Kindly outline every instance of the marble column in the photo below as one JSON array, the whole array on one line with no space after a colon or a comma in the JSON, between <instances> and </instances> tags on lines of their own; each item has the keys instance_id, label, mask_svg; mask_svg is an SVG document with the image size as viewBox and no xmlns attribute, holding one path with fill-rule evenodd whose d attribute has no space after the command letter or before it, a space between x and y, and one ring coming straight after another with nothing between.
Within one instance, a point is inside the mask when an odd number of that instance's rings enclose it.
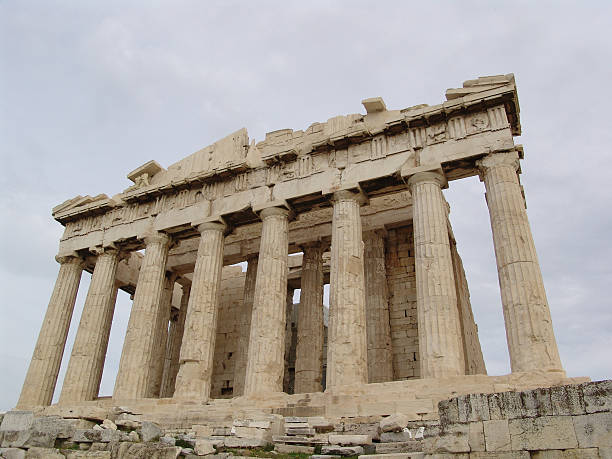
<instances>
[{"instance_id":1,"label":"marble column","mask_svg":"<svg viewBox=\"0 0 612 459\"><path fill-rule=\"evenodd\" d=\"M52 400L73 312L83 267L83 260L79 257L56 257L60 266L57 278L39 334L34 351L17 405L19 409L50 405Z\"/></svg>"},{"instance_id":2,"label":"marble column","mask_svg":"<svg viewBox=\"0 0 612 459\"><path fill-rule=\"evenodd\" d=\"M242 308L240 312L240 331L237 348L236 359L234 369L233 396L240 396L244 394L244 389L251 325L252 308L253 304L258 262L258 256L253 256L248 258L248 262L245 281Z\"/></svg>"},{"instance_id":3,"label":"marble column","mask_svg":"<svg viewBox=\"0 0 612 459\"><path fill-rule=\"evenodd\" d=\"M486 199L489 210L501 292L503 310L512 372L523 372L540 370L555 371L563 371L553 330L550 312L539 264L517 173L519 166L519 159L516 151L489 155L478 162L481 176L486 188Z\"/></svg>"},{"instance_id":4,"label":"marble column","mask_svg":"<svg viewBox=\"0 0 612 459\"><path fill-rule=\"evenodd\" d=\"M164 367L168 341L170 316L172 305L172 299L174 290L174 286L177 275L169 272L166 275L162 297L162 301L160 301L157 321L155 342L157 347L153 361L152 386L152 391L151 396L156 397L160 397Z\"/></svg>"},{"instance_id":5,"label":"marble column","mask_svg":"<svg viewBox=\"0 0 612 459\"><path fill-rule=\"evenodd\" d=\"M174 393L176 379L179 367L180 350L184 333L184 328L190 293L190 285L183 285L180 308L171 319L168 337L168 343L166 352L160 397L172 397Z\"/></svg>"},{"instance_id":6,"label":"marble column","mask_svg":"<svg viewBox=\"0 0 612 459\"><path fill-rule=\"evenodd\" d=\"M145 238L145 254L141 266L126 334L113 396L116 399L138 399L152 396L153 368L153 360L156 356L156 325L158 320L159 306L163 296L167 258L171 240L169 236L163 233L156 233Z\"/></svg>"},{"instance_id":7,"label":"marble column","mask_svg":"<svg viewBox=\"0 0 612 459\"><path fill-rule=\"evenodd\" d=\"M413 198L413 216L417 302L417 314L421 378L434 378L465 374L465 366L460 324L447 223L448 207L442 193L442 186L446 186L446 179L438 172L421 172L411 176L408 182Z\"/></svg>"},{"instance_id":8,"label":"marble column","mask_svg":"<svg viewBox=\"0 0 612 459\"><path fill-rule=\"evenodd\" d=\"M364 267L366 292L366 326L368 345L368 383L393 381L393 357L390 324L385 259L385 244L384 231L377 230L364 233L365 255L365 263Z\"/></svg>"},{"instance_id":9,"label":"marble column","mask_svg":"<svg viewBox=\"0 0 612 459\"><path fill-rule=\"evenodd\" d=\"M180 353L180 364L175 387L174 398L182 400L193 400L206 403L210 396L212 377L219 302L219 292L223 263L224 233L226 226L221 223L203 223L197 227L201 236L192 283L192 288L187 313L184 335Z\"/></svg>"},{"instance_id":10,"label":"marble column","mask_svg":"<svg viewBox=\"0 0 612 459\"><path fill-rule=\"evenodd\" d=\"M286 311L285 315L286 319L285 326L285 340L284 363L283 391L287 393L293 393L291 386L291 375L290 371L291 349L293 338L293 333L292 320L294 304L293 299L295 289L287 287L286 304Z\"/></svg>"},{"instance_id":11,"label":"marble column","mask_svg":"<svg viewBox=\"0 0 612 459\"><path fill-rule=\"evenodd\" d=\"M80 321L59 400L60 405L96 399L98 395L115 307L117 293L116 276L117 266L120 260L119 251L114 248L99 250Z\"/></svg>"},{"instance_id":12,"label":"marble column","mask_svg":"<svg viewBox=\"0 0 612 459\"><path fill-rule=\"evenodd\" d=\"M302 245L303 254L300 302L298 307L297 338L294 393L309 393L322 391L322 369L324 334L323 301L323 250L320 242Z\"/></svg>"},{"instance_id":13,"label":"marble column","mask_svg":"<svg viewBox=\"0 0 612 459\"><path fill-rule=\"evenodd\" d=\"M359 195L350 191L339 191L334 194L333 201L330 288L330 306L328 336L327 380L327 388L346 385L367 383L367 348L365 302L364 249L360 211Z\"/></svg>"},{"instance_id":14,"label":"marble column","mask_svg":"<svg viewBox=\"0 0 612 459\"><path fill-rule=\"evenodd\" d=\"M257 394L282 391L283 387L285 336L288 259L288 210L277 207L270 207L261 211L260 216L263 222L253 308L245 383L245 395L250 396Z\"/></svg>"}]
</instances>

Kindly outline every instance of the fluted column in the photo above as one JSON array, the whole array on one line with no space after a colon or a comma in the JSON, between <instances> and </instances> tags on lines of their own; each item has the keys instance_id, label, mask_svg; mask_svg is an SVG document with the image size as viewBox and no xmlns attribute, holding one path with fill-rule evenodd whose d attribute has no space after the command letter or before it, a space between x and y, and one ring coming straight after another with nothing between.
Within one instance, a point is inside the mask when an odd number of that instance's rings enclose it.
<instances>
[{"instance_id":1,"label":"fluted column","mask_svg":"<svg viewBox=\"0 0 612 459\"><path fill-rule=\"evenodd\" d=\"M113 396L116 399L138 399L152 396L153 360L156 356L155 332L158 319L159 307L164 289L166 265L171 238L162 232L145 237L145 254L141 266L126 334Z\"/></svg>"},{"instance_id":2,"label":"fluted column","mask_svg":"<svg viewBox=\"0 0 612 459\"><path fill-rule=\"evenodd\" d=\"M111 248L99 250L84 306L59 400L60 404L92 400L97 398L101 381L117 294L116 275L117 266L120 260L118 249Z\"/></svg>"},{"instance_id":3,"label":"fluted column","mask_svg":"<svg viewBox=\"0 0 612 459\"><path fill-rule=\"evenodd\" d=\"M367 348L365 304L364 253L360 212L359 195L349 191L339 191L334 194L333 201L330 288L330 309L328 334L327 387L332 388L338 386L367 383Z\"/></svg>"},{"instance_id":4,"label":"fluted column","mask_svg":"<svg viewBox=\"0 0 612 459\"><path fill-rule=\"evenodd\" d=\"M434 172L421 172L412 176L408 181L413 198L413 220L414 234L418 329L421 378L433 378L465 374L465 368L461 332L447 223L447 204L443 197L441 187L447 183L441 174Z\"/></svg>"},{"instance_id":5,"label":"fluted column","mask_svg":"<svg viewBox=\"0 0 612 459\"><path fill-rule=\"evenodd\" d=\"M263 221L253 309L245 384L245 395L272 392L281 392L283 388L285 338L288 255L288 210L277 207L272 207L261 210L260 217Z\"/></svg>"},{"instance_id":6,"label":"fluted column","mask_svg":"<svg viewBox=\"0 0 612 459\"><path fill-rule=\"evenodd\" d=\"M478 162L482 178L486 188L486 198L489 210L494 243L511 366L512 372L518 372L538 370L563 371L553 330L550 312L539 264L517 173L519 162L518 154L514 152L491 154Z\"/></svg>"},{"instance_id":7,"label":"fluted column","mask_svg":"<svg viewBox=\"0 0 612 459\"><path fill-rule=\"evenodd\" d=\"M300 303L298 309L297 332L297 338L294 393L322 392L322 369L324 330L323 307L323 262L322 258L323 250L320 242L303 245L303 252Z\"/></svg>"},{"instance_id":8,"label":"fluted column","mask_svg":"<svg viewBox=\"0 0 612 459\"><path fill-rule=\"evenodd\" d=\"M79 286L83 267L81 257L57 257L56 259L60 265L59 272L48 306L18 402L17 408L25 408L37 406L47 406L51 404L52 399L55 388Z\"/></svg>"},{"instance_id":9,"label":"fluted column","mask_svg":"<svg viewBox=\"0 0 612 459\"><path fill-rule=\"evenodd\" d=\"M180 308L171 320L168 337L168 343L166 352L160 397L172 397L174 393L176 379L179 367L180 350L184 333L184 328L190 293L190 285L182 287L183 292L181 298Z\"/></svg>"},{"instance_id":10,"label":"fluted column","mask_svg":"<svg viewBox=\"0 0 612 459\"><path fill-rule=\"evenodd\" d=\"M195 400L204 402L209 399L211 386L219 300L219 293L223 263L224 233L226 226L220 223L204 223L198 227L201 237L196 260L183 340L180 353L180 364L175 387L174 398L184 400Z\"/></svg>"},{"instance_id":11,"label":"fluted column","mask_svg":"<svg viewBox=\"0 0 612 459\"><path fill-rule=\"evenodd\" d=\"M366 292L366 325L368 344L368 383L393 381L393 359L389 313L385 259L385 241L383 231L370 231L364 235L365 250L365 264L364 268Z\"/></svg>"},{"instance_id":12,"label":"fluted column","mask_svg":"<svg viewBox=\"0 0 612 459\"><path fill-rule=\"evenodd\" d=\"M284 363L283 391L287 393L291 393L291 376L290 371L291 349L293 338L292 320L293 308L294 308L293 299L295 288L287 288L286 302L285 340Z\"/></svg>"},{"instance_id":13,"label":"fluted column","mask_svg":"<svg viewBox=\"0 0 612 459\"><path fill-rule=\"evenodd\" d=\"M160 398L162 382L169 332L168 327L172 305L172 300L175 281L177 277L175 273L167 273L165 278L164 289L159 306L158 317L157 321L155 342L157 347L153 361L152 386L152 391L151 396Z\"/></svg>"},{"instance_id":14,"label":"fluted column","mask_svg":"<svg viewBox=\"0 0 612 459\"><path fill-rule=\"evenodd\" d=\"M248 257L248 262L245 281L242 308L240 312L240 331L238 339L237 352L234 370L233 395L240 396L244 394L244 389L251 325L252 309L254 297L258 262L258 256Z\"/></svg>"}]
</instances>

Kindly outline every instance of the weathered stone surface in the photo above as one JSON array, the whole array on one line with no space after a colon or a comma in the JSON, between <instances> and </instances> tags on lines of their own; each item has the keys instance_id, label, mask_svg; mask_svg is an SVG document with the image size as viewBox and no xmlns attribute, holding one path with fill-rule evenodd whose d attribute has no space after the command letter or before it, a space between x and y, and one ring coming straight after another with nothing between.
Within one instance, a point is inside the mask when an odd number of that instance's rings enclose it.
<instances>
[{"instance_id":1,"label":"weathered stone surface","mask_svg":"<svg viewBox=\"0 0 612 459\"><path fill-rule=\"evenodd\" d=\"M485 440L483 426L483 422L473 422L469 424L468 439L468 443L470 447L470 452L476 452L485 451Z\"/></svg>"},{"instance_id":2,"label":"weathered stone surface","mask_svg":"<svg viewBox=\"0 0 612 459\"><path fill-rule=\"evenodd\" d=\"M418 452L420 453L399 453L377 454L359 456L359 459L422 459L425 457L424 453Z\"/></svg>"},{"instance_id":3,"label":"weathered stone surface","mask_svg":"<svg viewBox=\"0 0 612 459\"><path fill-rule=\"evenodd\" d=\"M28 449L25 455L26 459L65 459L65 456L58 451L60 450L53 448L47 448L33 447Z\"/></svg>"},{"instance_id":4,"label":"weathered stone surface","mask_svg":"<svg viewBox=\"0 0 612 459\"><path fill-rule=\"evenodd\" d=\"M198 439L195 441L194 452L197 455L202 455L200 456L211 454L215 452L215 450L212 443L206 440Z\"/></svg>"},{"instance_id":5,"label":"weathered stone surface","mask_svg":"<svg viewBox=\"0 0 612 459\"><path fill-rule=\"evenodd\" d=\"M168 459L175 459L180 455L182 450L180 447L172 446L164 446L154 443L119 443L114 445L113 444L112 455L113 459L116 457L118 459L145 458Z\"/></svg>"},{"instance_id":6,"label":"weathered stone surface","mask_svg":"<svg viewBox=\"0 0 612 459\"><path fill-rule=\"evenodd\" d=\"M530 453L526 451L513 451L511 452L475 452L469 454L469 459L530 459ZM454 456L453 459L457 459Z\"/></svg>"},{"instance_id":7,"label":"weathered stone surface","mask_svg":"<svg viewBox=\"0 0 612 459\"><path fill-rule=\"evenodd\" d=\"M111 459L111 451L67 451L65 450L61 452L67 457L65 458L70 459L90 458L93 459ZM122 457L127 457L126 455Z\"/></svg>"},{"instance_id":8,"label":"weathered stone surface","mask_svg":"<svg viewBox=\"0 0 612 459\"><path fill-rule=\"evenodd\" d=\"M535 451L531 453L531 459L598 459L601 457L597 448L591 448L589 449L579 449L557 450Z\"/></svg>"},{"instance_id":9,"label":"weathered stone surface","mask_svg":"<svg viewBox=\"0 0 612 459\"><path fill-rule=\"evenodd\" d=\"M573 422L576 435L580 448L599 447L612 447L612 412L596 413L588 415L579 416L575 416L571 418Z\"/></svg>"},{"instance_id":10,"label":"weathered stone surface","mask_svg":"<svg viewBox=\"0 0 612 459\"><path fill-rule=\"evenodd\" d=\"M580 385L567 385L550 388L550 395L553 415L580 415L586 413L582 389Z\"/></svg>"},{"instance_id":11,"label":"weathered stone surface","mask_svg":"<svg viewBox=\"0 0 612 459\"><path fill-rule=\"evenodd\" d=\"M418 452L423 450L422 440L412 440L407 442L375 443L375 450L376 454L392 454L397 453Z\"/></svg>"},{"instance_id":12,"label":"weathered stone surface","mask_svg":"<svg viewBox=\"0 0 612 459\"><path fill-rule=\"evenodd\" d=\"M511 448L511 443L508 422L508 420L493 420L489 421L484 421L483 423L486 447L486 451L498 452L499 451L509 451Z\"/></svg>"},{"instance_id":13,"label":"weathered stone surface","mask_svg":"<svg viewBox=\"0 0 612 459\"><path fill-rule=\"evenodd\" d=\"M0 425L0 432L15 431L21 431L29 429L31 427L34 420L34 416L33 412L29 411L19 411L16 410L5 413L1 424Z\"/></svg>"},{"instance_id":14,"label":"weathered stone surface","mask_svg":"<svg viewBox=\"0 0 612 459\"><path fill-rule=\"evenodd\" d=\"M583 384L582 389L586 411L588 413L592 413L606 411L612 411L612 380L606 380Z\"/></svg>"},{"instance_id":15,"label":"weathered stone surface","mask_svg":"<svg viewBox=\"0 0 612 459\"><path fill-rule=\"evenodd\" d=\"M330 445L328 446L323 446L321 451L323 455L328 455L351 456L360 455L364 454L364 448L360 446L346 446Z\"/></svg>"},{"instance_id":16,"label":"weathered stone surface","mask_svg":"<svg viewBox=\"0 0 612 459\"><path fill-rule=\"evenodd\" d=\"M342 445L367 445L372 443L372 438L368 435L340 435L330 434L328 438L329 443L333 444Z\"/></svg>"},{"instance_id":17,"label":"weathered stone surface","mask_svg":"<svg viewBox=\"0 0 612 459\"><path fill-rule=\"evenodd\" d=\"M449 400L444 400L440 401L438 405L438 409L440 417L440 421L442 425L444 425L459 422L458 402L457 398L453 398Z\"/></svg>"},{"instance_id":18,"label":"weathered stone surface","mask_svg":"<svg viewBox=\"0 0 612 459\"><path fill-rule=\"evenodd\" d=\"M578 444L572 421L570 417L552 417L513 419L509 421L509 428L512 450L530 450L561 449L576 448Z\"/></svg>"},{"instance_id":19,"label":"weathered stone surface","mask_svg":"<svg viewBox=\"0 0 612 459\"><path fill-rule=\"evenodd\" d=\"M385 417L380 421L379 425L382 432L399 432L403 430L408 424L408 416L398 413L390 416Z\"/></svg>"},{"instance_id":20,"label":"weathered stone surface","mask_svg":"<svg viewBox=\"0 0 612 459\"><path fill-rule=\"evenodd\" d=\"M117 430L117 425L112 421L108 419L105 419L101 425L102 427L106 429Z\"/></svg>"},{"instance_id":21,"label":"weathered stone surface","mask_svg":"<svg viewBox=\"0 0 612 459\"><path fill-rule=\"evenodd\" d=\"M0 448L0 456L6 459L23 459L25 458L26 452L24 449L14 448Z\"/></svg>"},{"instance_id":22,"label":"weathered stone surface","mask_svg":"<svg viewBox=\"0 0 612 459\"><path fill-rule=\"evenodd\" d=\"M168 436L161 436L159 440L162 444L171 446L175 446L176 440L174 437Z\"/></svg>"},{"instance_id":23,"label":"weathered stone surface","mask_svg":"<svg viewBox=\"0 0 612 459\"><path fill-rule=\"evenodd\" d=\"M414 439L413 438L412 433L408 430L404 431L394 432L383 432L380 436L380 442L406 442Z\"/></svg>"},{"instance_id":24,"label":"weathered stone surface","mask_svg":"<svg viewBox=\"0 0 612 459\"><path fill-rule=\"evenodd\" d=\"M283 454L295 453L306 454L314 454L315 448L313 447L300 445L296 445L276 444L274 448L276 452Z\"/></svg>"},{"instance_id":25,"label":"weathered stone surface","mask_svg":"<svg viewBox=\"0 0 612 459\"><path fill-rule=\"evenodd\" d=\"M333 432L334 428L333 424L325 418L321 417L311 417L306 419L310 426L314 428L317 433Z\"/></svg>"},{"instance_id":26,"label":"weathered stone surface","mask_svg":"<svg viewBox=\"0 0 612 459\"><path fill-rule=\"evenodd\" d=\"M469 424L454 424L448 426L437 435L426 434L424 445L425 452L430 453L461 453L470 451L469 440Z\"/></svg>"},{"instance_id":27,"label":"weathered stone surface","mask_svg":"<svg viewBox=\"0 0 612 459\"><path fill-rule=\"evenodd\" d=\"M267 429L261 429L253 427L242 427L238 426L234 428L234 436L242 438L249 438L264 439L270 441L272 437L271 431Z\"/></svg>"},{"instance_id":28,"label":"weathered stone surface","mask_svg":"<svg viewBox=\"0 0 612 459\"><path fill-rule=\"evenodd\" d=\"M142 425L140 434L143 442L159 441L157 440L164 434L160 427L156 424L151 422L145 421Z\"/></svg>"},{"instance_id":29,"label":"weathered stone surface","mask_svg":"<svg viewBox=\"0 0 612 459\"><path fill-rule=\"evenodd\" d=\"M254 448L261 447L265 446L270 443L268 440L261 438L256 438L250 437L248 438L244 437L240 437L230 436L225 439L225 446L229 448Z\"/></svg>"}]
</instances>

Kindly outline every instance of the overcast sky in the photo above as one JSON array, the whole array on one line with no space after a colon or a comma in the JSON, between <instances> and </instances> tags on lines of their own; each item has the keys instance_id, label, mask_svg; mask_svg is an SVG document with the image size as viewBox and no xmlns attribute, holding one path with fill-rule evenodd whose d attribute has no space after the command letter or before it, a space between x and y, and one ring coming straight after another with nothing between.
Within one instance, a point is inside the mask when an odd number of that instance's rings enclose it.
<instances>
[{"instance_id":1,"label":"overcast sky","mask_svg":"<svg viewBox=\"0 0 612 459\"><path fill-rule=\"evenodd\" d=\"M244 126L258 142L269 131L285 128L302 129L336 115L363 112L360 100L381 95L390 109L443 102L445 90L482 75L515 73L524 135L514 140L525 145L522 179L562 360L569 376L612 377L611 212L612 194L608 170L612 132L610 120L612 69L611 2L511 2L259 1L118 1L0 1L0 268L0 412L15 406L58 270L54 257L63 228L51 218L51 207L77 195L116 194L130 185L125 174L152 158L166 166ZM510 372L491 234L482 183L472 178L453 182L445 193L451 205L451 218L470 285L473 309L489 374ZM127 294L119 294L101 393L111 395L131 304ZM67 364L90 276L84 273L56 394Z\"/></svg>"}]
</instances>

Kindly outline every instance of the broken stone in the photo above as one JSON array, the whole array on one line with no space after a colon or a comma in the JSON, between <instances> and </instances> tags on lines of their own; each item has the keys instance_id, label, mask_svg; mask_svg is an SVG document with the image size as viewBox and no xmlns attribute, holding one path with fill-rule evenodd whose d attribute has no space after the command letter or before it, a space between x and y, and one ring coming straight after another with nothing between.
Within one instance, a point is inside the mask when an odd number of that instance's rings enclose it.
<instances>
[{"instance_id":1,"label":"broken stone","mask_svg":"<svg viewBox=\"0 0 612 459\"><path fill-rule=\"evenodd\" d=\"M399 413L397 414L391 415L384 418L380 421L379 425L382 432L401 432L408 424L408 417L405 415Z\"/></svg>"},{"instance_id":2,"label":"broken stone","mask_svg":"<svg viewBox=\"0 0 612 459\"><path fill-rule=\"evenodd\" d=\"M372 440L371 436L367 435L344 435L330 434L328 438L330 443L336 445L362 445L371 444Z\"/></svg>"},{"instance_id":3,"label":"broken stone","mask_svg":"<svg viewBox=\"0 0 612 459\"><path fill-rule=\"evenodd\" d=\"M163 434L163 432L160 427L156 424L145 420L142 424L141 430L142 442L149 442L158 441Z\"/></svg>"},{"instance_id":4,"label":"broken stone","mask_svg":"<svg viewBox=\"0 0 612 459\"><path fill-rule=\"evenodd\" d=\"M215 452L215 450L212 443L206 440L198 439L197 439L195 443L194 452L197 455L202 455L200 456L211 454Z\"/></svg>"},{"instance_id":5,"label":"broken stone","mask_svg":"<svg viewBox=\"0 0 612 459\"><path fill-rule=\"evenodd\" d=\"M328 455L351 456L358 456L364 454L364 449L360 446L348 446L330 445L328 446L323 446L321 451L323 455Z\"/></svg>"}]
</instances>

